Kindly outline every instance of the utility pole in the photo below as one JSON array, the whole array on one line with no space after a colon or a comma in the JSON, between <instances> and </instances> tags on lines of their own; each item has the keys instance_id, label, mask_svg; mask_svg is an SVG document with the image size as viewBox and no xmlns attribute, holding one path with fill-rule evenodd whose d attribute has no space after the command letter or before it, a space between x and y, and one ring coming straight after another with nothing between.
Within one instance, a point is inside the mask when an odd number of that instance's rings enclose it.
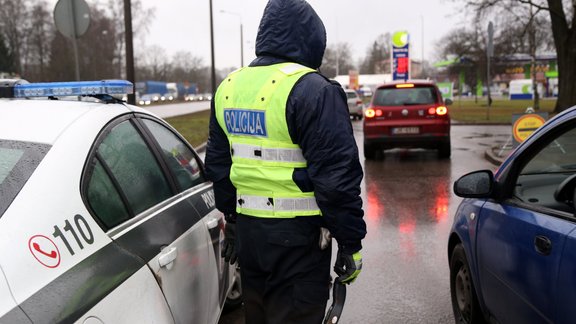
<instances>
[{"instance_id":1,"label":"utility pole","mask_svg":"<svg viewBox=\"0 0 576 324\"><path fill-rule=\"evenodd\" d=\"M212 87L211 91L213 95L215 94L216 90L216 78L215 65L214 44L214 38L213 17L213 11L212 0L209 0L209 4L210 24L211 48L211 87Z\"/></svg>"},{"instance_id":2,"label":"utility pole","mask_svg":"<svg viewBox=\"0 0 576 324\"><path fill-rule=\"evenodd\" d=\"M126 56L126 77L128 81L132 82L135 88L134 54L133 56L133 32L132 27L131 4L131 0L124 0L124 7L125 29ZM134 105L136 104L135 95L135 90L133 93L127 95L128 103Z\"/></svg>"},{"instance_id":3,"label":"utility pole","mask_svg":"<svg viewBox=\"0 0 576 324\"><path fill-rule=\"evenodd\" d=\"M536 66L536 30L534 24L534 20L535 16L533 12L533 6L534 5L530 4L530 20L528 29L529 33L529 43L531 59L531 70L530 70L532 82L533 90L533 108L537 111L540 109L539 104L539 96L536 77L537 77Z\"/></svg>"},{"instance_id":4,"label":"utility pole","mask_svg":"<svg viewBox=\"0 0 576 324\"><path fill-rule=\"evenodd\" d=\"M488 103L487 112L487 118L489 121L490 117L489 112L491 105L492 101L490 89L491 85L491 80L490 65L491 58L493 55L493 35L494 31L493 26L493 24L490 20L488 27L488 33L487 56L487 99Z\"/></svg>"}]
</instances>

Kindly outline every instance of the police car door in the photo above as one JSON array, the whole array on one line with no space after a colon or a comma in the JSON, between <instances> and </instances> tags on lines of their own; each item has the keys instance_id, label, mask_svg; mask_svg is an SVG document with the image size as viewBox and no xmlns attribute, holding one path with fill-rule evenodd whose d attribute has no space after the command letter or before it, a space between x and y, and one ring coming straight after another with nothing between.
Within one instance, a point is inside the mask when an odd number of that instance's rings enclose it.
<instances>
[{"instance_id":1,"label":"police car door","mask_svg":"<svg viewBox=\"0 0 576 324\"><path fill-rule=\"evenodd\" d=\"M96 213L102 225L113 240L122 247L146 262L154 274L167 301L175 321L179 323L188 322L207 323L212 316L211 289L217 279L215 262L209 246L208 230L188 199L199 191L198 184L192 183L192 188L181 192L170 172L166 160L158 154L158 146L146 129L136 120L127 117L108 126L98 140L94 159L110 175L121 194L116 206L108 202L105 210Z\"/></svg>"},{"instance_id":2,"label":"police car door","mask_svg":"<svg viewBox=\"0 0 576 324\"><path fill-rule=\"evenodd\" d=\"M211 183L207 181L203 174L201 161L190 146L161 122L147 118L141 118L142 124L151 136L167 167L174 178L176 186L182 197L188 203L187 208L193 208L199 216L199 221L188 232L181 236L177 243L167 253L165 258L170 259L170 254L175 249L190 255L189 251L192 246L202 252L202 258L182 257L180 265L176 264L184 274L176 276L170 276L169 264L166 269L156 268L158 264L165 264L166 260L159 259L159 263L151 263L151 267L161 276L161 285L171 306L179 308L183 321L188 322L193 318L195 323L216 323L221 310L222 293L225 282L223 259L220 256L220 244L223 239L223 217L215 208L215 203ZM190 287L184 291L182 285L182 279L185 275L191 278Z\"/></svg>"},{"instance_id":3,"label":"police car door","mask_svg":"<svg viewBox=\"0 0 576 324\"><path fill-rule=\"evenodd\" d=\"M5 276L3 272L2 268L0 268L0 321L10 322L29 323L30 322L24 313L21 308L20 309L12 296L12 294L5 279Z\"/></svg>"}]
</instances>

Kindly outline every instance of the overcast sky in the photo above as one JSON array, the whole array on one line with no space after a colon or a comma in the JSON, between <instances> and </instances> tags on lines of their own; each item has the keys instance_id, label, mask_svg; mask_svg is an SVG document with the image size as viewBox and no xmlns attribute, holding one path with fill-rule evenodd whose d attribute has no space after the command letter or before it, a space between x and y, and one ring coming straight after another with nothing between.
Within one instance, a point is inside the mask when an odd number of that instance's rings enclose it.
<instances>
[{"instance_id":1,"label":"overcast sky","mask_svg":"<svg viewBox=\"0 0 576 324\"><path fill-rule=\"evenodd\" d=\"M364 57L368 48L380 34L404 30L410 33L411 57L420 60L423 55L425 60L432 61L437 58L435 46L441 38L454 28L464 27L465 18L461 11L461 3L448 0L308 0L323 21L327 30L328 45L343 42L350 43L355 62ZM154 8L155 14L145 41L146 46L156 45L164 49L169 56L179 51L189 51L194 55L202 58L205 65L210 65L210 47L209 0L140 0L145 8ZM242 22L244 38L244 62L246 66L254 57L254 46L258 25L267 0L212 0L214 21L215 59L217 69L240 66L240 22ZM142 48L137 47L134 55L141 55ZM57 0L48 0L54 4ZM89 4L95 0L86 0Z\"/></svg>"}]
</instances>

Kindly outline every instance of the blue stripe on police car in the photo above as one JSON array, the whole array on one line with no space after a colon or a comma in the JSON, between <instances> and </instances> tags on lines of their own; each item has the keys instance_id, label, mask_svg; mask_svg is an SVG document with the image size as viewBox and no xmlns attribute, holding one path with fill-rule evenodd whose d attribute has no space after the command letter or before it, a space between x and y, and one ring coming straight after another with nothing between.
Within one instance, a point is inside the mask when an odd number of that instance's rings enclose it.
<instances>
[{"instance_id":1,"label":"blue stripe on police car","mask_svg":"<svg viewBox=\"0 0 576 324\"><path fill-rule=\"evenodd\" d=\"M267 137L267 133L265 121L265 111L261 111L238 109L225 109L224 114L225 122L228 133L232 134L241 135L257 136L262 137Z\"/></svg>"}]
</instances>

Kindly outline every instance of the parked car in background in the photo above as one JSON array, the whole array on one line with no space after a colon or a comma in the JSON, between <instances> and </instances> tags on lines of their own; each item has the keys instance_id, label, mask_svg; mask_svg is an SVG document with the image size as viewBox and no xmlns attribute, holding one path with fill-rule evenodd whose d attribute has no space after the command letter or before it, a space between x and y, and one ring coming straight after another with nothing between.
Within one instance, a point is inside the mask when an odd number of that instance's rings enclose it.
<instances>
[{"instance_id":1,"label":"parked car in background","mask_svg":"<svg viewBox=\"0 0 576 324\"><path fill-rule=\"evenodd\" d=\"M357 119L360 120L363 118L364 109L364 105L362 99L355 90L351 89L345 89L345 91L347 98L347 103L350 116L355 120Z\"/></svg>"},{"instance_id":2,"label":"parked car in background","mask_svg":"<svg viewBox=\"0 0 576 324\"><path fill-rule=\"evenodd\" d=\"M204 93L202 96L202 100L207 101L213 100L212 99L212 94L210 93Z\"/></svg>"},{"instance_id":3,"label":"parked car in background","mask_svg":"<svg viewBox=\"0 0 576 324\"><path fill-rule=\"evenodd\" d=\"M192 146L171 126L145 109L129 105L113 96L131 93L133 86L129 81L112 81L9 84L0 84L0 236L0 323L202 323L217 324L225 303L237 304L242 292L235 283L237 269L220 258L225 223L223 215L216 209L212 184L205 176L202 161Z\"/></svg>"},{"instance_id":4,"label":"parked car in background","mask_svg":"<svg viewBox=\"0 0 576 324\"><path fill-rule=\"evenodd\" d=\"M158 93L152 93L150 95L153 103L154 102L158 102L160 101L162 96Z\"/></svg>"},{"instance_id":5,"label":"parked car in background","mask_svg":"<svg viewBox=\"0 0 576 324\"><path fill-rule=\"evenodd\" d=\"M447 106L453 102L449 98L444 101L436 83L429 81L410 81L408 82L392 82L379 86L375 91L370 104L365 113L363 132L364 132L364 154L366 159L373 159L380 151L395 148L414 148L437 149L440 158L449 158L451 153L450 128L451 124Z\"/></svg>"},{"instance_id":6,"label":"parked car in background","mask_svg":"<svg viewBox=\"0 0 576 324\"><path fill-rule=\"evenodd\" d=\"M362 97L367 98L371 97L373 94L373 93L370 87L369 87L363 86L365 87L361 87L358 92Z\"/></svg>"},{"instance_id":7,"label":"parked car in background","mask_svg":"<svg viewBox=\"0 0 576 324\"><path fill-rule=\"evenodd\" d=\"M163 101L173 101L175 98L174 94L170 93L165 93L165 94L161 96L160 100Z\"/></svg>"},{"instance_id":8,"label":"parked car in background","mask_svg":"<svg viewBox=\"0 0 576 324\"><path fill-rule=\"evenodd\" d=\"M141 106L150 105L152 102L153 104L153 95L151 94L145 94L141 96L140 96L138 100L138 104Z\"/></svg>"},{"instance_id":9,"label":"parked car in background","mask_svg":"<svg viewBox=\"0 0 576 324\"><path fill-rule=\"evenodd\" d=\"M556 116L539 128L513 151L494 174L491 170L476 171L463 176L454 183L454 192L463 199L456 212L447 246L452 306L457 323L573 323L576 316L576 209L576 106Z\"/></svg>"}]
</instances>

